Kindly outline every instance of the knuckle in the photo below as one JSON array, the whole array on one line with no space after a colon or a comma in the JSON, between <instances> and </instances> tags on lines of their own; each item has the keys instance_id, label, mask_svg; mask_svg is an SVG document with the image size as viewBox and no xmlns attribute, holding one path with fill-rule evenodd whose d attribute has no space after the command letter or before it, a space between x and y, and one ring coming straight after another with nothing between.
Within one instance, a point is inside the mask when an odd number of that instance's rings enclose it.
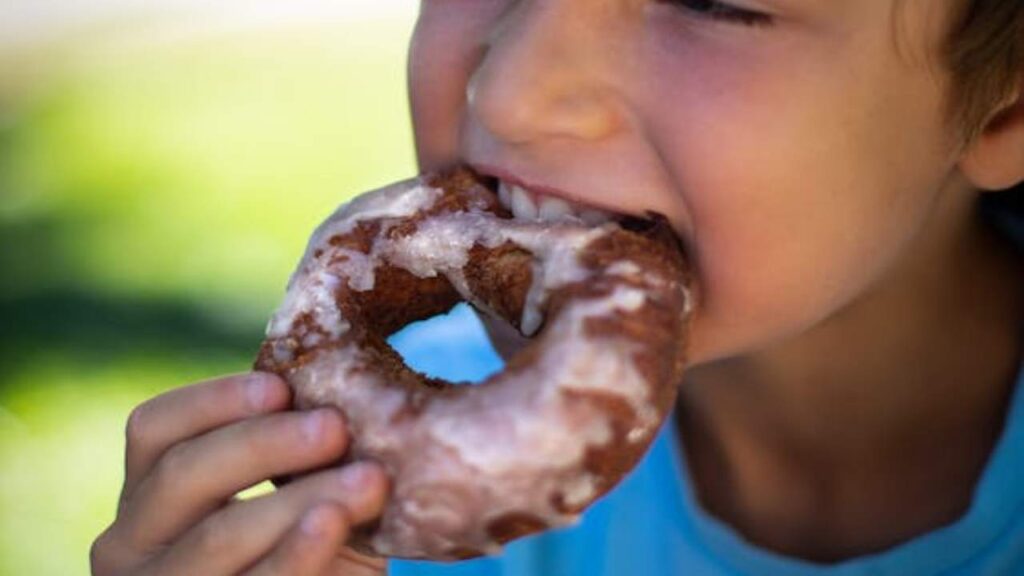
<instances>
[{"instance_id":1,"label":"knuckle","mask_svg":"<svg viewBox=\"0 0 1024 576\"><path fill-rule=\"evenodd\" d=\"M105 530L91 544L89 552L90 569L93 576L105 576L108 572L106 564L107 535L109 531Z\"/></svg>"},{"instance_id":2,"label":"knuckle","mask_svg":"<svg viewBox=\"0 0 1024 576\"><path fill-rule=\"evenodd\" d=\"M119 557L123 557L124 553L119 553L116 551L119 547L113 535L114 530L114 526L112 525L99 534L96 539L92 542L89 551L89 558L91 573L94 576L107 576L113 574L118 571L118 565L123 564L123 560L119 561Z\"/></svg>"},{"instance_id":3,"label":"knuckle","mask_svg":"<svg viewBox=\"0 0 1024 576\"><path fill-rule=\"evenodd\" d=\"M143 446L148 439L149 434L148 417L149 410L148 403L143 403L133 408L127 419L125 427L125 436L127 444L129 448Z\"/></svg>"}]
</instances>

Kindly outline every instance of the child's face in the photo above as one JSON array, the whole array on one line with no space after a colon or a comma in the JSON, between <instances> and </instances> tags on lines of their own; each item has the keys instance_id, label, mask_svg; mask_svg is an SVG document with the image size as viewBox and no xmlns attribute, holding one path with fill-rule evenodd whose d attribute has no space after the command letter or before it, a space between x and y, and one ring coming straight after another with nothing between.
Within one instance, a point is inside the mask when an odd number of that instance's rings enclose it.
<instances>
[{"instance_id":1,"label":"child's face","mask_svg":"<svg viewBox=\"0 0 1024 576\"><path fill-rule=\"evenodd\" d=\"M694 331L694 363L752 352L808 330L863 295L901 262L913 239L928 226L935 202L955 183L953 132L944 120L948 78L938 68L938 53L948 19L933 0L737 0L728 6L772 13L772 23L758 27L710 16L720 5L704 0L423 0L410 58L410 90L418 156L424 170L459 162L506 171L531 184L558 188L580 202L632 213L654 210L668 216L694 259L701 296Z\"/></svg>"}]
</instances>

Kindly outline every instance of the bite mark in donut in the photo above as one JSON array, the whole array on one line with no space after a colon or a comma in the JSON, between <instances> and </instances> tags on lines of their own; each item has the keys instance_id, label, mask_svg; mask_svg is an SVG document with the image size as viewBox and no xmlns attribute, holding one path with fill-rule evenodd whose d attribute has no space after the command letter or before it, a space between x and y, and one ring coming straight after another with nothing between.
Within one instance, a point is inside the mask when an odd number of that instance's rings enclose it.
<instances>
[{"instance_id":1,"label":"bite mark in donut","mask_svg":"<svg viewBox=\"0 0 1024 576\"><path fill-rule=\"evenodd\" d=\"M688 269L673 235L664 220L626 226L610 222L593 228L572 217L554 222L515 221L471 171L459 170L406 181L360 196L337 211L315 231L281 306L270 322L255 368L280 374L291 384L298 408L332 405L344 412L352 441L344 460L373 459L385 466L392 478L392 492L380 520L355 532L351 544L364 552L397 557L454 560L497 551L507 541L537 531L574 522L581 511L616 484L639 460L672 406L685 358L685 342L691 307ZM413 372L387 344L386 337L408 323L443 313L462 300L480 311L503 318L533 340L499 372L476 386L458 386Z\"/></svg>"}]
</instances>

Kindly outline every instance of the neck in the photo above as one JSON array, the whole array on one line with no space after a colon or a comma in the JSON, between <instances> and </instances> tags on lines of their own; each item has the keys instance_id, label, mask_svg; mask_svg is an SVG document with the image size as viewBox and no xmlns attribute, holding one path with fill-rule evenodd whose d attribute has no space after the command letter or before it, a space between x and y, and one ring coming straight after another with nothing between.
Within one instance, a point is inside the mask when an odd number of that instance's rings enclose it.
<instances>
[{"instance_id":1,"label":"neck","mask_svg":"<svg viewBox=\"0 0 1024 576\"><path fill-rule=\"evenodd\" d=\"M873 290L813 330L768 350L691 369L681 390L678 420L697 495L705 508L760 545L795 556L827 562L882 549L959 518L969 504L973 488L1002 427L1003 416L1020 363L1024 317L1024 274L1018 253L978 218L970 194L945 196L963 199L938 206L935 217L891 274Z\"/></svg>"}]
</instances>

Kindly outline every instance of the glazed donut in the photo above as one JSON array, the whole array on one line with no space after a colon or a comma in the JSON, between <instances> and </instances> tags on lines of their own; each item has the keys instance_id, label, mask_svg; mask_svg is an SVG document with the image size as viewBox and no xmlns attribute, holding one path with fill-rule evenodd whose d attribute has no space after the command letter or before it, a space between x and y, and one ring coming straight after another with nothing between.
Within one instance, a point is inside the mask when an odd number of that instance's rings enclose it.
<instances>
[{"instance_id":1,"label":"glazed donut","mask_svg":"<svg viewBox=\"0 0 1024 576\"><path fill-rule=\"evenodd\" d=\"M333 405L343 412L352 439L344 461L371 459L383 465L392 479L390 497L379 520L354 532L350 545L363 552L392 557L452 560L497 553L504 542L533 532L574 522L584 508L610 489L637 463L672 407L682 372L691 307L690 274L676 239L662 217L589 226L571 215L553 222L519 221L501 206L489 184L464 168L402 182L360 196L343 206L315 231L280 308L272 318L254 368L279 374L291 384L297 408ZM407 324L445 312L462 300L482 313L498 316L532 339L500 372L475 385L455 385L410 370L385 338Z\"/></svg>"}]
</instances>

